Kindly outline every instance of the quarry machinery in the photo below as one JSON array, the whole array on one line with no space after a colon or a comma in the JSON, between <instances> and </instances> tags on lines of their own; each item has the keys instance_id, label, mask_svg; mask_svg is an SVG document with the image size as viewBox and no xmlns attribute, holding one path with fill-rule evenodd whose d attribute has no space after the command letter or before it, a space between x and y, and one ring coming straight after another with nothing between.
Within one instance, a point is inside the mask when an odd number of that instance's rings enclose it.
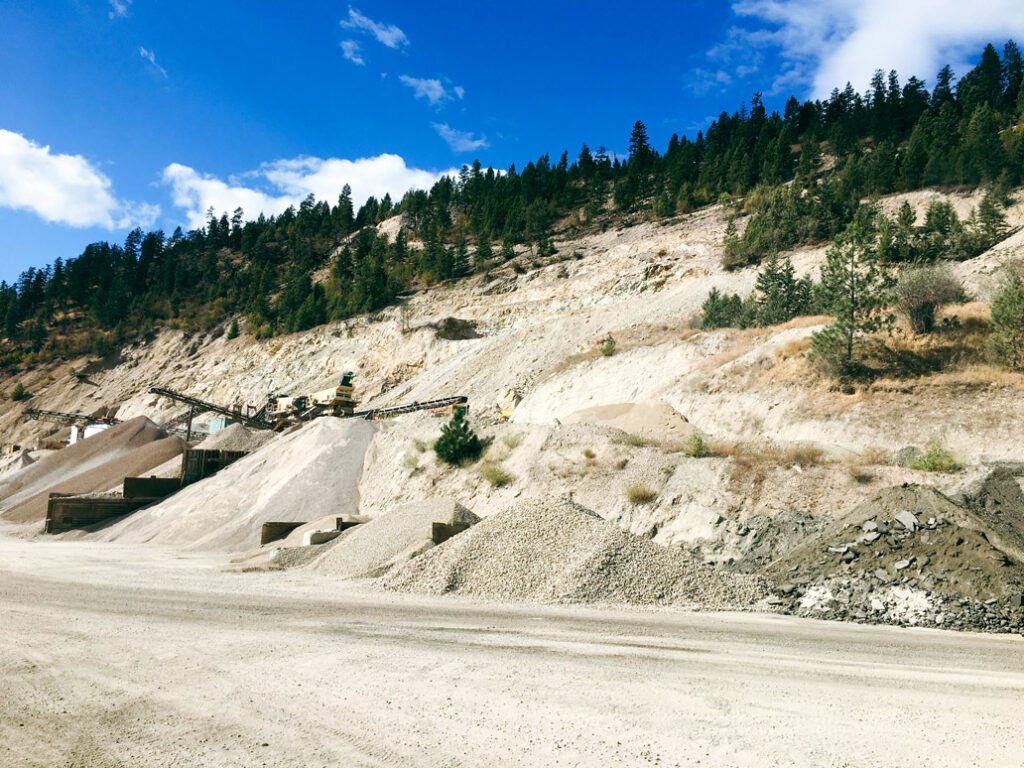
<instances>
[{"instance_id":1,"label":"quarry machinery","mask_svg":"<svg viewBox=\"0 0 1024 768\"><path fill-rule=\"evenodd\" d=\"M230 408L205 401L168 389L160 387L150 387L149 392L180 402L189 406L186 435L186 441L191 441L192 423L194 416L204 412L210 411L240 422L248 426L259 429L271 429L272 425L262 418L246 415L239 409Z\"/></svg>"},{"instance_id":2,"label":"quarry machinery","mask_svg":"<svg viewBox=\"0 0 1024 768\"><path fill-rule=\"evenodd\" d=\"M450 414L457 409L468 410L468 397L455 396L380 408L357 410L353 383L354 373L350 371L343 374L337 386L304 395L271 394L264 405L257 410L244 410L240 405L232 408L215 404L160 387L151 387L148 392L170 398L189 406L189 412L170 423L183 423L187 418L188 424L187 440L191 440L191 423L194 416L202 412L211 411L254 428L278 431L286 425L328 415L344 418L360 418L375 420L424 410Z\"/></svg>"},{"instance_id":3,"label":"quarry machinery","mask_svg":"<svg viewBox=\"0 0 1024 768\"><path fill-rule=\"evenodd\" d=\"M118 424L119 420L113 417L96 417L83 414L71 413L29 408L24 412L29 418L72 426L87 426L97 424L113 425Z\"/></svg>"},{"instance_id":4,"label":"quarry machinery","mask_svg":"<svg viewBox=\"0 0 1024 768\"><path fill-rule=\"evenodd\" d=\"M307 420L321 415L352 416L356 403L353 397L353 383L354 373L350 371L343 374L337 387L327 389L308 395L291 396L284 394L268 396L264 419L275 421L292 419Z\"/></svg>"}]
</instances>

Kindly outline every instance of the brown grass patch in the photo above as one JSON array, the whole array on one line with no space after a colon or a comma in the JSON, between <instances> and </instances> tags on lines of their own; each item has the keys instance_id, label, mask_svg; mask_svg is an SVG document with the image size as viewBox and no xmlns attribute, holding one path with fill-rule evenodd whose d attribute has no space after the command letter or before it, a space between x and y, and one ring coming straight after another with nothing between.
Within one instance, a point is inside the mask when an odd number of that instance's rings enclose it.
<instances>
[{"instance_id":1,"label":"brown grass patch","mask_svg":"<svg viewBox=\"0 0 1024 768\"><path fill-rule=\"evenodd\" d=\"M649 504L656 500L658 494L655 490L643 485L634 484L627 487L625 492L627 498L630 503L640 505Z\"/></svg>"}]
</instances>

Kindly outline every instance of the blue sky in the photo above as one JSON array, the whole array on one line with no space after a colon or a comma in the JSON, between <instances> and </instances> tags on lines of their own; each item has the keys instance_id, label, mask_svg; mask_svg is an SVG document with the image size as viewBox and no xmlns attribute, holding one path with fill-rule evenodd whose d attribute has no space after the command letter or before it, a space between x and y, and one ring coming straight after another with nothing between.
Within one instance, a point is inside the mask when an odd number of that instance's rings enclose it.
<instances>
[{"instance_id":1,"label":"blue sky","mask_svg":"<svg viewBox=\"0 0 1024 768\"><path fill-rule=\"evenodd\" d=\"M985 42L1024 37L1024 6L1017 0L910 0L897 4L875 0L738 0L734 2L430 2L199 2L179 0L3 0L0 17L0 279L12 280L22 269L77 255L86 243L101 239L122 240L129 229L196 225L211 204L220 212L242 205L248 218L276 212L311 193L333 202L345 181L352 185L358 202L368 194L400 196L409 186L428 186L439 174L475 159L503 168L567 149L574 158L582 142L623 152L632 122L642 118L659 150L674 132L693 135L723 109L733 110L758 90L774 108L788 95L819 96L849 80L862 90L876 66L930 79L944 62L962 71Z\"/></svg>"}]
</instances>

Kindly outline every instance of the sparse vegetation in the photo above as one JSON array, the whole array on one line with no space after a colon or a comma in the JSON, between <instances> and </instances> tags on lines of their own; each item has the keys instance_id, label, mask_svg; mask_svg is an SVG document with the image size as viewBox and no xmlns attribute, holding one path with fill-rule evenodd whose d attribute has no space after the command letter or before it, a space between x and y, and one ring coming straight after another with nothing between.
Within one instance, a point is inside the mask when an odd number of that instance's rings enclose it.
<instances>
[{"instance_id":1,"label":"sparse vegetation","mask_svg":"<svg viewBox=\"0 0 1024 768\"><path fill-rule=\"evenodd\" d=\"M696 458L705 457L709 455L709 449L701 433L694 430L683 444L681 452L687 457Z\"/></svg>"},{"instance_id":2,"label":"sparse vegetation","mask_svg":"<svg viewBox=\"0 0 1024 768\"><path fill-rule=\"evenodd\" d=\"M913 268L903 271L896 280L895 293L897 311L905 317L914 332L919 334L932 332L935 327L937 311L944 305L963 302L967 299L963 286L945 265Z\"/></svg>"},{"instance_id":3,"label":"sparse vegetation","mask_svg":"<svg viewBox=\"0 0 1024 768\"><path fill-rule=\"evenodd\" d=\"M414 453L407 453L404 458L403 462L405 467L411 472L415 472L419 467L419 455Z\"/></svg>"},{"instance_id":4,"label":"sparse vegetation","mask_svg":"<svg viewBox=\"0 0 1024 768\"><path fill-rule=\"evenodd\" d=\"M416 439L413 441L415 449L420 453L425 453L431 446L429 442L421 439Z\"/></svg>"},{"instance_id":5,"label":"sparse vegetation","mask_svg":"<svg viewBox=\"0 0 1024 768\"><path fill-rule=\"evenodd\" d=\"M435 452L440 459L452 465L463 466L478 459L483 449L483 443L469 425L462 409L456 409L450 421L442 427L442 433L434 445Z\"/></svg>"},{"instance_id":6,"label":"sparse vegetation","mask_svg":"<svg viewBox=\"0 0 1024 768\"><path fill-rule=\"evenodd\" d=\"M991 320L992 334L988 341L988 348L994 361L1002 365L1018 371L1024 370L1024 279L1014 274L991 303Z\"/></svg>"},{"instance_id":7,"label":"sparse vegetation","mask_svg":"<svg viewBox=\"0 0 1024 768\"><path fill-rule=\"evenodd\" d=\"M524 438L523 433L513 433L503 436L502 441L508 449L513 450L519 446Z\"/></svg>"},{"instance_id":8,"label":"sparse vegetation","mask_svg":"<svg viewBox=\"0 0 1024 768\"><path fill-rule=\"evenodd\" d=\"M605 340L601 349L602 356L608 357L613 356L616 350L616 342L612 335L609 333Z\"/></svg>"},{"instance_id":9,"label":"sparse vegetation","mask_svg":"<svg viewBox=\"0 0 1024 768\"><path fill-rule=\"evenodd\" d=\"M583 456L588 460L593 460L596 456L595 452L589 448L585 448L582 452Z\"/></svg>"},{"instance_id":10,"label":"sparse vegetation","mask_svg":"<svg viewBox=\"0 0 1024 768\"><path fill-rule=\"evenodd\" d=\"M638 484L631 484L626 487L626 497L631 504L640 505L650 504L657 499L657 492L649 487Z\"/></svg>"},{"instance_id":11,"label":"sparse vegetation","mask_svg":"<svg viewBox=\"0 0 1024 768\"><path fill-rule=\"evenodd\" d=\"M924 450L909 460L907 466L911 469L920 471L945 473L959 470L959 464L951 452L943 446L939 440L934 439L925 444Z\"/></svg>"},{"instance_id":12,"label":"sparse vegetation","mask_svg":"<svg viewBox=\"0 0 1024 768\"><path fill-rule=\"evenodd\" d=\"M482 465L481 470L481 474L490 485L496 488L504 487L509 484L515 479L513 475L506 470L501 464L494 462L487 462Z\"/></svg>"},{"instance_id":13,"label":"sparse vegetation","mask_svg":"<svg viewBox=\"0 0 1024 768\"><path fill-rule=\"evenodd\" d=\"M660 441L652 437L637 433L626 433L618 440L621 444L636 448L656 446L660 445Z\"/></svg>"}]
</instances>

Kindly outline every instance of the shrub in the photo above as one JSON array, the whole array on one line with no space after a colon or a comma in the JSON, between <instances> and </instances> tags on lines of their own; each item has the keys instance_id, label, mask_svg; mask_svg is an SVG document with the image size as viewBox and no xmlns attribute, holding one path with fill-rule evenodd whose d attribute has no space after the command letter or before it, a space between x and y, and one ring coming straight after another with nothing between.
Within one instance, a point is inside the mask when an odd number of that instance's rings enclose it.
<instances>
[{"instance_id":1,"label":"shrub","mask_svg":"<svg viewBox=\"0 0 1024 768\"><path fill-rule=\"evenodd\" d=\"M238 337L240 332L238 323L237 319L233 319L230 325L226 335L227 339L234 339Z\"/></svg>"},{"instance_id":2,"label":"shrub","mask_svg":"<svg viewBox=\"0 0 1024 768\"><path fill-rule=\"evenodd\" d=\"M28 396L22 383L18 382L15 386L10 396L11 401L20 401L26 399Z\"/></svg>"},{"instance_id":3,"label":"shrub","mask_svg":"<svg viewBox=\"0 0 1024 768\"><path fill-rule=\"evenodd\" d=\"M589 448L585 448L582 452L583 456L588 460L593 460L596 456L595 452Z\"/></svg>"},{"instance_id":4,"label":"shrub","mask_svg":"<svg viewBox=\"0 0 1024 768\"><path fill-rule=\"evenodd\" d=\"M907 319L915 333L929 333L934 329L937 310L944 305L965 300L966 296L962 285L945 266L934 266L905 270L899 276L895 289L897 311Z\"/></svg>"},{"instance_id":5,"label":"shrub","mask_svg":"<svg viewBox=\"0 0 1024 768\"><path fill-rule=\"evenodd\" d=\"M952 453L945 448L939 441L934 439L926 443L924 450L909 460L907 466L911 469L930 472L951 472L958 469L959 465Z\"/></svg>"},{"instance_id":6,"label":"shrub","mask_svg":"<svg viewBox=\"0 0 1024 768\"><path fill-rule=\"evenodd\" d=\"M646 486L634 484L626 487L626 496L630 503L635 504L651 504L657 497L657 492Z\"/></svg>"},{"instance_id":7,"label":"shrub","mask_svg":"<svg viewBox=\"0 0 1024 768\"><path fill-rule=\"evenodd\" d=\"M503 442L508 449L513 450L520 445L523 439L523 433L508 434L503 438Z\"/></svg>"},{"instance_id":8,"label":"shrub","mask_svg":"<svg viewBox=\"0 0 1024 768\"><path fill-rule=\"evenodd\" d=\"M1001 364L1016 370L1024 370L1024 280L1014 274L991 303L991 324L993 332L988 341L989 350L994 360Z\"/></svg>"},{"instance_id":9,"label":"shrub","mask_svg":"<svg viewBox=\"0 0 1024 768\"><path fill-rule=\"evenodd\" d=\"M494 487L499 488L509 484L514 480L514 476L499 464L489 462L484 464L481 470L482 476Z\"/></svg>"},{"instance_id":10,"label":"shrub","mask_svg":"<svg viewBox=\"0 0 1024 768\"><path fill-rule=\"evenodd\" d=\"M440 436L434 444L434 451L440 459L451 465L461 465L468 461L475 461L481 454L484 444L471 428L465 418L465 412L461 409L456 409L450 421L442 427Z\"/></svg>"},{"instance_id":11,"label":"shrub","mask_svg":"<svg viewBox=\"0 0 1024 768\"><path fill-rule=\"evenodd\" d=\"M641 434L627 433L618 441L623 444L632 447L647 447L659 445L659 441L653 438Z\"/></svg>"},{"instance_id":12,"label":"shrub","mask_svg":"<svg viewBox=\"0 0 1024 768\"><path fill-rule=\"evenodd\" d=\"M686 456L696 458L705 457L709 455L709 450L702 435L698 432L694 431L687 439L682 446L682 453Z\"/></svg>"},{"instance_id":13,"label":"shrub","mask_svg":"<svg viewBox=\"0 0 1024 768\"><path fill-rule=\"evenodd\" d=\"M612 335L609 333L605 340L601 350L602 355L608 357L614 355L616 348L616 342Z\"/></svg>"}]
</instances>

